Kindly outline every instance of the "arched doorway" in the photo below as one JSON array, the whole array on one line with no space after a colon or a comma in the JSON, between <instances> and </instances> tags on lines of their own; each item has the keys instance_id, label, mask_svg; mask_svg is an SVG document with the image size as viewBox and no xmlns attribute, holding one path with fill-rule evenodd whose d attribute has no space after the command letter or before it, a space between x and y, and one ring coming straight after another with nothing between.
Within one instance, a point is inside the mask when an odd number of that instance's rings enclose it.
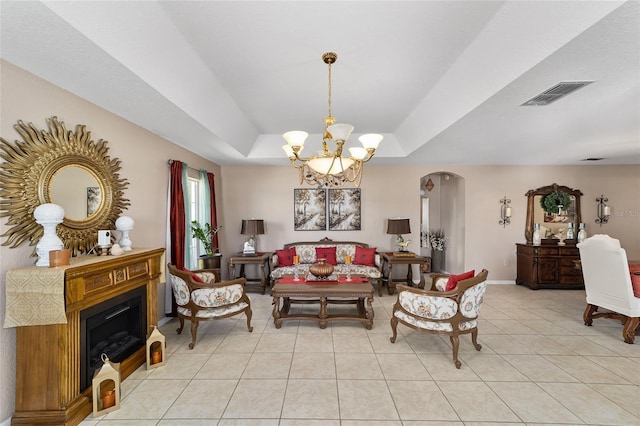
<instances>
[{"instance_id":1,"label":"arched doorway","mask_svg":"<svg viewBox=\"0 0 640 426\"><path fill-rule=\"evenodd\" d=\"M442 266L442 271L456 273L464 270L465 254L465 198L464 194L465 184L463 177L454 173L443 171L439 171L423 176L420 180L421 214L421 255L434 257L431 252L432 249L427 237L430 232L440 230L444 233L446 240Z\"/></svg>"}]
</instances>

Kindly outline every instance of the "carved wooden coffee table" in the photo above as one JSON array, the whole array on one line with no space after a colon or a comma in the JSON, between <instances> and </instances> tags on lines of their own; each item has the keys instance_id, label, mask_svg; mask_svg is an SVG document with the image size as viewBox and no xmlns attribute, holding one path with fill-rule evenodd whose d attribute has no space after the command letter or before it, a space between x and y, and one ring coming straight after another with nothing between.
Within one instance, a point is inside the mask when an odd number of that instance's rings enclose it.
<instances>
[{"instance_id":1,"label":"carved wooden coffee table","mask_svg":"<svg viewBox=\"0 0 640 426\"><path fill-rule=\"evenodd\" d=\"M374 313L372 306L374 289L369 280L365 278L359 278L357 282L319 283L293 283L291 277L284 277L273 286L271 293L273 297L273 317L276 328L281 328L282 322L290 320L310 320L317 321L322 329L326 328L328 323L334 321L358 321L363 323L367 329L372 329ZM292 304L319 304L319 309L317 313L289 313ZM356 312L352 313L347 312L329 313L329 305L347 305L352 303L356 308Z\"/></svg>"}]
</instances>

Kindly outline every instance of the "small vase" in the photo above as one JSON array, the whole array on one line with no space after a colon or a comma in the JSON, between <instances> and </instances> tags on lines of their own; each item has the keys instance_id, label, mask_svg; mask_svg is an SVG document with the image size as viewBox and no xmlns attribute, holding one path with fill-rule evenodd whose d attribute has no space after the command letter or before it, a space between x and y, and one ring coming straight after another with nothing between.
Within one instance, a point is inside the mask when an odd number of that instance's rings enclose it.
<instances>
[{"instance_id":1,"label":"small vase","mask_svg":"<svg viewBox=\"0 0 640 426\"><path fill-rule=\"evenodd\" d=\"M442 272L443 270L444 255L444 251L436 250L432 250L431 255L432 260L431 261L431 266L432 272L437 273Z\"/></svg>"},{"instance_id":2,"label":"small vase","mask_svg":"<svg viewBox=\"0 0 640 426\"><path fill-rule=\"evenodd\" d=\"M315 276L320 279L324 279L333 273L334 268L333 265L326 263L326 259L322 258L319 258L317 263L313 264L309 267L309 271Z\"/></svg>"}]
</instances>

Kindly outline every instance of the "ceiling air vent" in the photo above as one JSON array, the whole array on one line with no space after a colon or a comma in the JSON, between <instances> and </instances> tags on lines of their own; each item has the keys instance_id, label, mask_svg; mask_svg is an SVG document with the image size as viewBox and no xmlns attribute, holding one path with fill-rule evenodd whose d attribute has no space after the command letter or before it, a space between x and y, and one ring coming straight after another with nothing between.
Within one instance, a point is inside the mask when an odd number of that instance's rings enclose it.
<instances>
[{"instance_id":1,"label":"ceiling air vent","mask_svg":"<svg viewBox=\"0 0 640 426\"><path fill-rule=\"evenodd\" d=\"M594 81L574 81L572 82L561 82L548 89L536 96L523 103L522 106L542 106L547 105L589 84Z\"/></svg>"},{"instance_id":2,"label":"ceiling air vent","mask_svg":"<svg viewBox=\"0 0 640 426\"><path fill-rule=\"evenodd\" d=\"M588 158L583 159L580 161L599 161L604 159L605 158L594 157L590 157Z\"/></svg>"}]
</instances>

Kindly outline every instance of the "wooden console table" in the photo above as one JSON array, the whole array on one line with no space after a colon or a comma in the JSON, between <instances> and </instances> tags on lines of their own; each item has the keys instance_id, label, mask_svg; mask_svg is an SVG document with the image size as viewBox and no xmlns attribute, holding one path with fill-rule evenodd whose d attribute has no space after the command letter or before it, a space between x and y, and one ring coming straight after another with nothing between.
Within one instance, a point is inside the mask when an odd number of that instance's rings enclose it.
<instances>
[{"instance_id":1,"label":"wooden console table","mask_svg":"<svg viewBox=\"0 0 640 426\"><path fill-rule=\"evenodd\" d=\"M576 246L575 240L566 242L566 246L559 246L555 244L544 244L537 246L530 244L517 244L517 271L516 284L524 285L532 289L546 288L555 289L583 289L584 285L579 254L579 250Z\"/></svg>"},{"instance_id":2,"label":"wooden console table","mask_svg":"<svg viewBox=\"0 0 640 426\"><path fill-rule=\"evenodd\" d=\"M421 256L411 253L398 255L394 252L382 252L381 254L383 261L383 273L384 277L387 281L388 294L391 295L395 292L395 284L393 280L393 265L399 265L397 264L407 265L408 272L407 270L406 284L411 286L413 283L413 274L411 265L415 264L419 266L420 281L419 282L418 287L422 289L425 287L425 282L423 272L423 266L429 263L430 259L429 257Z\"/></svg>"},{"instance_id":3,"label":"wooden console table","mask_svg":"<svg viewBox=\"0 0 640 426\"><path fill-rule=\"evenodd\" d=\"M272 253L270 252L263 252L252 255L244 255L240 254L230 257L229 262L229 276L231 280L236 279L236 265L240 265L239 277L245 278L248 283L258 283L262 294L265 294L266 285L269 275L269 263ZM245 265L257 265L261 272L261 276L258 278L247 278L245 274Z\"/></svg>"},{"instance_id":4,"label":"wooden console table","mask_svg":"<svg viewBox=\"0 0 640 426\"><path fill-rule=\"evenodd\" d=\"M150 325L157 325L157 285L164 270L163 259L164 249L136 249L121 256L85 256L71 259L71 266L64 267L64 287L63 294L66 323L42 325L18 326L16 336L16 392L15 411L11 424L76 425L92 412L91 387L81 389L80 369L81 311L141 287L146 287L146 330L150 332ZM146 361L145 347L143 347L121 362L120 369L122 381ZM36 274L45 268L34 267L32 272ZM20 268L21 272L31 268Z\"/></svg>"}]
</instances>

